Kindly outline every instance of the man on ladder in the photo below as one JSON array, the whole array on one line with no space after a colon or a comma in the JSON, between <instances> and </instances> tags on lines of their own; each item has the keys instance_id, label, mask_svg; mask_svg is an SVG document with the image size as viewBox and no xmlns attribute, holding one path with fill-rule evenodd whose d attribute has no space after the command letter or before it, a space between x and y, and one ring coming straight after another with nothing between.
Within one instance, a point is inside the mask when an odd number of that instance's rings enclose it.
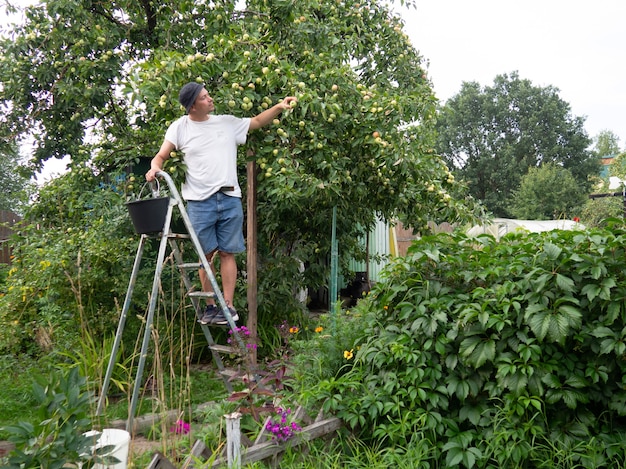
<instances>
[{"instance_id":1,"label":"man on ladder","mask_svg":"<svg viewBox=\"0 0 626 469\"><path fill-rule=\"evenodd\" d=\"M234 116L212 114L215 109L213 100L202 84L191 82L182 87L179 94L179 102L185 107L187 114L174 121L166 131L164 140L158 152L151 161L151 168L146 174L146 181L153 181L172 151L178 150L183 153L186 166L186 178L182 188L182 197L187 201L187 211L193 228L198 237L210 266L215 255L219 254L223 297L234 323L239 318L233 304L237 273L235 254L245 250L243 235L243 210L241 200L241 191L237 176L237 145L245 144L248 132L266 126L282 112L295 106L297 98L289 97L252 118L238 118ZM203 315L199 320L201 324L225 325L229 324L222 310L215 305L214 299L209 298ZM200 277L203 291L212 291L212 286L205 272L201 268Z\"/></svg>"}]
</instances>

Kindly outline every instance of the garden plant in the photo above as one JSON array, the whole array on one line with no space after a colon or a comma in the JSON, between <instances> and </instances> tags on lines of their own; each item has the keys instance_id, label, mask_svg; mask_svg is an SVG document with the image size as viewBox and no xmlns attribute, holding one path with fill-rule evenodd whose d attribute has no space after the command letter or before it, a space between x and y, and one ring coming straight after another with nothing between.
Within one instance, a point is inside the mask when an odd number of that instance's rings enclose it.
<instances>
[{"instance_id":1,"label":"garden plant","mask_svg":"<svg viewBox=\"0 0 626 469\"><path fill-rule=\"evenodd\" d=\"M486 234L474 239L461 235L440 235L421 239L412 245L406 257L396 259L386 270L385 279L358 308L367 325L357 345L352 367L340 376L329 378L307 394L324 402L324 408L342 418L365 442L406 451L421 448L423 456L410 467L624 467L626 419L625 336L626 325L625 230L622 220L614 220L608 230L562 231L535 234L513 233L498 241Z\"/></svg>"}]
</instances>

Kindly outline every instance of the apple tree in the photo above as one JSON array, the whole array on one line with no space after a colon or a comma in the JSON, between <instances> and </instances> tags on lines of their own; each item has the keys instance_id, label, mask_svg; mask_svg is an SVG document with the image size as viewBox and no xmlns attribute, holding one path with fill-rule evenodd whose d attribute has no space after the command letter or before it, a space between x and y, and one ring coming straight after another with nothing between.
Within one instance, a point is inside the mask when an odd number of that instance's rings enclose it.
<instances>
[{"instance_id":1,"label":"apple tree","mask_svg":"<svg viewBox=\"0 0 626 469\"><path fill-rule=\"evenodd\" d=\"M254 161L257 169L259 234L259 250L264 259L267 288L265 304L282 305L298 281L317 286L326 282L322 261L330 251L331 210L337 208L339 249L343 259L360 256L358 238L372 226L377 215L389 221L399 220L416 229L425 229L427 221L465 222L473 219L474 204L433 149L436 101L420 55L403 31L404 23L388 4L379 1L251 0L246 2L175 0L164 3L127 0L54 0L26 9L26 23L14 27L2 41L0 102L0 142L19 141L29 136L34 139L33 171L49 158L71 157L72 172L85 179L85 171L93 175L93 190L109 190L115 174L135 170L137 179L144 177L141 167L157 151L168 124L184 113L176 99L181 85L193 80L203 83L216 102L216 112L251 117L288 95L297 95L298 105L265 128L251 133L240 155L243 181L245 161ZM175 155L166 171L178 176L183 155ZM309 267L303 280L298 270L301 261ZM401 7L411 7L413 2L402 2ZM69 203L78 197L62 197ZM55 220L54 210L46 220Z\"/></svg>"}]
</instances>

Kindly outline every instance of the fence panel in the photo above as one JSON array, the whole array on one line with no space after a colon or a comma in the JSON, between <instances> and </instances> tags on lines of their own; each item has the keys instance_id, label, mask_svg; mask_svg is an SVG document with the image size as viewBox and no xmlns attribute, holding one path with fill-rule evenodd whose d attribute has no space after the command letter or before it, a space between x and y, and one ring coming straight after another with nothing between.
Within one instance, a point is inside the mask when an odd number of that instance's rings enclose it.
<instances>
[{"instance_id":1,"label":"fence panel","mask_svg":"<svg viewBox=\"0 0 626 469\"><path fill-rule=\"evenodd\" d=\"M22 219L19 216L12 212L7 210L0 210L0 263L11 264L11 251L7 242L12 232L12 228L10 228Z\"/></svg>"}]
</instances>

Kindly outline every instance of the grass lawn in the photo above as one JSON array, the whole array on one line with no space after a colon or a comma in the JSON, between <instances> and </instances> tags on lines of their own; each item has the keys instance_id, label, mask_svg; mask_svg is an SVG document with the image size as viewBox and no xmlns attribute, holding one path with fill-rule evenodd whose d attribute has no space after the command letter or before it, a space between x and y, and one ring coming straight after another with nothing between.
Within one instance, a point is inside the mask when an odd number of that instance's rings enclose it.
<instances>
[{"instance_id":1,"label":"grass lawn","mask_svg":"<svg viewBox=\"0 0 626 469\"><path fill-rule=\"evenodd\" d=\"M9 434L1 428L22 421L33 421L36 417L35 400L32 393L33 375L38 374L45 375L54 371L54 366L48 358L38 360L28 357L1 356L0 361L0 392L0 440L6 440ZM189 378L179 377L172 378L164 377L160 392L155 393L148 389L140 400L136 415L163 411L161 404L164 400L166 409L187 408L218 399L223 399L227 396L223 381L214 372L210 366L192 366L189 372ZM126 419L130 397L130 392L126 395L115 394L115 390L110 386L109 400L105 410L104 420L109 422L115 420Z\"/></svg>"}]
</instances>

